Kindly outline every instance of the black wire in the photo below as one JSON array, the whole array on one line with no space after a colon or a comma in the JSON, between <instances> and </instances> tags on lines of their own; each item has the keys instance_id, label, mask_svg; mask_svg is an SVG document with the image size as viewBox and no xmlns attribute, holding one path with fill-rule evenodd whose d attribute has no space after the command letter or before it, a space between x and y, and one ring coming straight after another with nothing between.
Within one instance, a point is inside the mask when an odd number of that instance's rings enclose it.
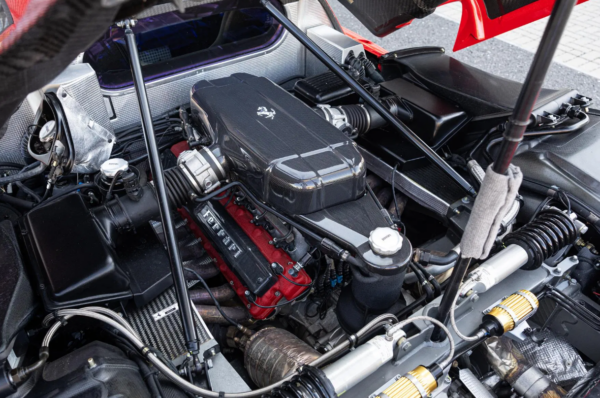
<instances>
[{"instance_id":1,"label":"black wire","mask_svg":"<svg viewBox=\"0 0 600 398\"><path fill-rule=\"evenodd\" d=\"M257 200L255 196L239 181L234 181L207 195L195 198L194 201L200 203L213 199L225 191L234 187L238 187L240 189L252 200L254 204L269 212L279 218L283 221L291 225L307 236L319 243L325 239L284 215L273 209L269 206Z\"/></svg>"},{"instance_id":2,"label":"black wire","mask_svg":"<svg viewBox=\"0 0 600 398\"><path fill-rule=\"evenodd\" d=\"M246 297L249 302L254 305L260 308L267 309L279 308L293 303L298 300L303 299L309 295L312 289L308 289L300 295L290 301L272 306L264 306L257 304L251 294L246 294ZM311 286L314 285L314 279L311 285Z\"/></svg>"},{"instance_id":3,"label":"black wire","mask_svg":"<svg viewBox=\"0 0 600 398\"><path fill-rule=\"evenodd\" d=\"M401 217L400 213L396 196L395 180L395 176L397 171L398 163L396 163L393 170L392 175L391 183L392 187L392 190L393 200L396 212L396 218L395 222L400 225L403 234L406 235L407 233L405 224L401 221Z\"/></svg>"},{"instance_id":4,"label":"black wire","mask_svg":"<svg viewBox=\"0 0 600 398\"><path fill-rule=\"evenodd\" d=\"M53 201L60 198L65 196L70 193L77 190L81 189L96 188L96 185L93 183L85 183L83 184L75 185L71 187L61 190L60 195L54 195L49 197L42 202L37 206L44 206Z\"/></svg>"},{"instance_id":5,"label":"black wire","mask_svg":"<svg viewBox=\"0 0 600 398\"><path fill-rule=\"evenodd\" d=\"M106 197L105 201L108 202L112 197L112 192L116 184L118 179L121 175L122 174L122 170L118 170L115 174L112 180L106 195Z\"/></svg>"},{"instance_id":6,"label":"black wire","mask_svg":"<svg viewBox=\"0 0 600 398\"><path fill-rule=\"evenodd\" d=\"M303 284L295 282L289 279L285 276L283 272L279 274L278 275L282 276L285 280L292 284L297 286L304 287L312 286L313 284L313 282L312 282L309 284Z\"/></svg>"},{"instance_id":7,"label":"black wire","mask_svg":"<svg viewBox=\"0 0 600 398\"><path fill-rule=\"evenodd\" d=\"M6 169L13 170L20 170L24 168L26 166L25 165L9 162L0 162L0 170Z\"/></svg>"},{"instance_id":8,"label":"black wire","mask_svg":"<svg viewBox=\"0 0 600 398\"><path fill-rule=\"evenodd\" d=\"M198 281L202 284L209 294L215 305L217 309L221 314L225 320L231 324L239 329L243 328L240 324L231 318L225 313L221 307L219 302L214 296L212 292L203 278L197 272L192 269L188 268L184 268L184 270L194 274Z\"/></svg>"},{"instance_id":9,"label":"black wire","mask_svg":"<svg viewBox=\"0 0 600 398\"><path fill-rule=\"evenodd\" d=\"M426 296L426 301L429 302L435 298L434 295L434 291L426 280L424 276L416 266L413 262L409 262L409 266L415 274L417 278L419 283L423 288L425 290Z\"/></svg>"},{"instance_id":10,"label":"black wire","mask_svg":"<svg viewBox=\"0 0 600 398\"><path fill-rule=\"evenodd\" d=\"M416 262L412 262L412 263L424 276L428 281L433 286L436 297L437 296L441 294L441 287L438 281L420 264Z\"/></svg>"}]
</instances>

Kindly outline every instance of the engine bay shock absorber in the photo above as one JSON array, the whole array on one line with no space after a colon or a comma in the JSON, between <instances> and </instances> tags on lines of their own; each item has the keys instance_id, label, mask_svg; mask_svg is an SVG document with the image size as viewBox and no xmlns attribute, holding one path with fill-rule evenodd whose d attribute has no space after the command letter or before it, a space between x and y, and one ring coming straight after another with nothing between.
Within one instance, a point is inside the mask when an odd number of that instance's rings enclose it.
<instances>
[{"instance_id":1,"label":"engine bay shock absorber","mask_svg":"<svg viewBox=\"0 0 600 398\"><path fill-rule=\"evenodd\" d=\"M560 250L568 245L573 243L577 239L578 231L572 219L566 214L556 209L550 208L541 211L533 220L516 231L507 235L504 241L506 246L513 244L517 245L524 249L527 253L529 258L527 263L523 265L523 269L533 269L537 268L547 259L553 256Z\"/></svg>"}]
</instances>

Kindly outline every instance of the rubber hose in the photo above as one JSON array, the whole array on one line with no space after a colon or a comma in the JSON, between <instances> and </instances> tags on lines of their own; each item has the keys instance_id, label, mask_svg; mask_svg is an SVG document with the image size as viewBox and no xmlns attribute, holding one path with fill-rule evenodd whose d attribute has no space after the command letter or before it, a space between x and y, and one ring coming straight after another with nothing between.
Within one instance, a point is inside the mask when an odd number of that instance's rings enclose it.
<instances>
[{"instance_id":1,"label":"rubber hose","mask_svg":"<svg viewBox=\"0 0 600 398\"><path fill-rule=\"evenodd\" d=\"M28 170L19 173L4 177L0 177L0 185L5 185L19 181L22 181L42 174L47 167L48 166L40 162L34 167Z\"/></svg>"}]
</instances>

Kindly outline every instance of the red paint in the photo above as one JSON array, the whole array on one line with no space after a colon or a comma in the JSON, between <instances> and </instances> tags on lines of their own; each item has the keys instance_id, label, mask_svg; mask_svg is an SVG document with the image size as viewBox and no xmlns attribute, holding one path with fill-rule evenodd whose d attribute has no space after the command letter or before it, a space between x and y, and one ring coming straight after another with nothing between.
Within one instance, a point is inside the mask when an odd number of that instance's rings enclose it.
<instances>
[{"instance_id":1,"label":"red paint","mask_svg":"<svg viewBox=\"0 0 600 398\"><path fill-rule=\"evenodd\" d=\"M374 55L378 58L384 54L388 53L388 51L382 47L369 40L350 30L345 28L342 28L345 35L355 40L363 45L366 51Z\"/></svg>"},{"instance_id":2,"label":"red paint","mask_svg":"<svg viewBox=\"0 0 600 398\"><path fill-rule=\"evenodd\" d=\"M182 141L180 142L175 144L171 147L171 151L175 157L179 157L181 153L190 149L189 145L187 141Z\"/></svg>"},{"instance_id":3,"label":"red paint","mask_svg":"<svg viewBox=\"0 0 600 398\"><path fill-rule=\"evenodd\" d=\"M5 0L13 20L13 24L0 34L0 54L13 45L17 45L19 40L30 28L41 20L45 15L49 8L55 4L57 0Z\"/></svg>"},{"instance_id":4,"label":"red paint","mask_svg":"<svg viewBox=\"0 0 600 398\"><path fill-rule=\"evenodd\" d=\"M488 17L484 2L483 0L450 0L443 4L447 4L456 1L461 1L462 7L462 14L459 28L453 51L457 51L507 32L548 16L550 15L554 4L554 0L538 0L532 3L493 20ZM577 4L580 4L588 0L579 0Z\"/></svg>"},{"instance_id":5,"label":"red paint","mask_svg":"<svg viewBox=\"0 0 600 398\"><path fill-rule=\"evenodd\" d=\"M288 272L295 263L286 252L269 244L272 239L271 235L262 228L255 225L250 222L253 218L252 214L246 209L231 202L226 209L258 248L270 264L276 262L284 267L285 275L290 279ZM215 263L221 272L230 283L236 293L245 306L250 305L249 312L253 318L261 320L266 318L275 310L271 308L261 308L249 303L245 296L246 288L222 259L215 248L209 241L196 224L191 215L183 209L179 209L180 214L188 220L188 226L195 235L201 239L205 250L215 261ZM284 296L288 302L293 300L309 287L295 285L287 281L281 276L277 276L278 280L263 296L256 298L256 303L263 306L275 306ZM305 271L301 270L298 276L292 280L298 284L311 284L311 279ZM223 199L220 204L225 204L228 199ZM279 297L275 294L279 292Z\"/></svg>"}]
</instances>

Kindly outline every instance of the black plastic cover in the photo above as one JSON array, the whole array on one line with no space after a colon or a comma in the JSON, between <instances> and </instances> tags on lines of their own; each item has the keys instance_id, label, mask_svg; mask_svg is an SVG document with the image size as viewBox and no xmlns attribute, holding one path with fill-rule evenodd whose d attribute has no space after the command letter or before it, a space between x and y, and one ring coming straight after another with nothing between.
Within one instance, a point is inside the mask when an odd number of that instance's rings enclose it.
<instances>
[{"instance_id":1,"label":"black plastic cover","mask_svg":"<svg viewBox=\"0 0 600 398\"><path fill-rule=\"evenodd\" d=\"M390 227L388 222L374 200L370 195L365 195L358 200L299 217L301 222L336 242L346 249L358 254L365 263L369 271L383 275L396 275L404 272L412 253L412 246L409 240L403 236L403 246L396 254L389 256L381 256L374 253L369 245L369 235L376 227Z\"/></svg>"},{"instance_id":2,"label":"black plastic cover","mask_svg":"<svg viewBox=\"0 0 600 398\"><path fill-rule=\"evenodd\" d=\"M425 47L423 48L400 50L381 59L382 75L387 80L402 76L416 82L436 94L459 105L463 109L473 116L479 116L497 113L511 113L522 88L521 83L494 75L464 63L446 54L443 48L435 47ZM536 102L536 109L568 94L573 90L556 90L543 88Z\"/></svg>"},{"instance_id":3,"label":"black plastic cover","mask_svg":"<svg viewBox=\"0 0 600 398\"><path fill-rule=\"evenodd\" d=\"M266 78L258 77L247 74L235 74L230 77L211 81L202 80L192 87L191 102L193 118L209 132L227 160L229 169L261 199L289 214L307 214L360 197L365 192L366 165L355 145L345 134L326 121L298 99Z\"/></svg>"},{"instance_id":4,"label":"black plastic cover","mask_svg":"<svg viewBox=\"0 0 600 398\"><path fill-rule=\"evenodd\" d=\"M265 294L277 281L271 269L270 264L250 238L235 221L229 213L220 205L214 205L209 202L198 206L194 211L194 215L203 232L219 252L227 264L250 292L258 296Z\"/></svg>"},{"instance_id":5,"label":"black plastic cover","mask_svg":"<svg viewBox=\"0 0 600 398\"><path fill-rule=\"evenodd\" d=\"M149 226L138 228L136 235L124 236L117 249L113 248L79 194L69 194L46 205L37 207L26 215L21 226L25 238L25 242L38 282L42 299L47 310L92 304L101 302L135 300L137 305L143 305L170 286L172 282L167 255Z\"/></svg>"},{"instance_id":6,"label":"black plastic cover","mask_svg":"<svg viewBox=\"0 0 600 398\"><path fill-rule=\"evenodd\" d=\"M423 0L419 1L407 0L339 0L370 32L379 37L385 36L393 32L402 25L407 23L414 18L422 18L434 12L436 7L444 2L444 0Z\"/></svg>"},{"instance_id":7,"label":"black plastic cover","mask_svg":"<svg viewBox=\"0 0 600 398\"><path fill-rule=\"evenodd\" d=\"M410 120L404 123L430 146L436 150L445 143L461 128L465 125L470 118L465 112L452 103L402 78L399 78L381 83L382 88L396 95L407 110L411 115ZM386 140L390 139L388 131Z\"/></svg>"},{"instance_id":8,"label":"black plastic cover","mask_svg":"<svg viewBox=\"0 0 600 398\"><path fill-rule=\"evenodd\" d=\"M5 219L0 224L0 269L2 273L0 280L0 359L6 358L12 340L30 318L35 308L34 293L24 269L20 251L12 223Z\"/></svg>"},{"instance_id":9,"label":"black plastic cover","mask_svg":"<svg viewBox=\"0 0 600 398\"><path fill-rule=\"evenodd\" d=\"M93 342L47 364L32 390L27 396L36 397L58 397L65 398L96 397L117 398L121 397L138 398L148 398L152 397L142 376L138 365L127 357L122 351L115 347L101 342ZM90 357L96 365L91 367L88 361Z\"/></svg>"},{"instance_id":10,"label":"black plastic cover","mask_svg":"<svg viewBox=\"0 0 600 398\"><path fill-rule=\"evenodd\" d=\"M299 96L315 104L324 104L347 96L353 93L352 89L336 75L333 72L329 71L318 75L299 80L295 83L294 90Z\"/></svg>"},{"instance_id":11,"label":"black plastic cover","mask_svg":"<svg viewBox=\"0 0 600 398\"><path fill-rule=\"evenodd\" d=\"M542 142L528 141L522 143L518 153L513 159L513 163L521 168L525 178L540 182L548 186L557 186L582 200L596 212L600 213L600 162L598 158L600 153L600 117L590 113L590 121L587 126L574 133L553 135L543 138Z\"/></svg>"}]
</instances>

